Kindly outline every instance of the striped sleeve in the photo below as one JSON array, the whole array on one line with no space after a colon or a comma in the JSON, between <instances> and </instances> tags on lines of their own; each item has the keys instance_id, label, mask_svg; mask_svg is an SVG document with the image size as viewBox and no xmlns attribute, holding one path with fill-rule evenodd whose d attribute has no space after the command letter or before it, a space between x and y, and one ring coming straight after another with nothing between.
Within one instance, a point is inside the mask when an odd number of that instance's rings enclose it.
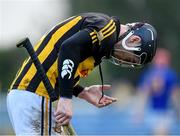
<instances>
[{"instance_id":1,"label":"striped sleeve","mask_svg":"<svg viewBox=\"0 0 180 136\"><path fill-rule=\"evenodd\" d=\"M114 21L111 19L104 27L99 30L93 29L93 30L90 34L92 41L93 45L94 44L97 42L98 42L100 46L101 42L102 41L113 34L116 30L116 26Z\"/></svg>"}]
</instances>

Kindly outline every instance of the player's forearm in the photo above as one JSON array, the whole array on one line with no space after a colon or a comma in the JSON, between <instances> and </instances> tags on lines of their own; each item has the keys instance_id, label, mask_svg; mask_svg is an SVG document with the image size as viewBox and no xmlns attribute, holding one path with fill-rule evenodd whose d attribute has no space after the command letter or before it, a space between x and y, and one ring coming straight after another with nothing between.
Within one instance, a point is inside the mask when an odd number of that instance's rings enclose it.
<instances>
[{"instance_id":1,"label":"player's forearm","mask_svg":"<svg viewBox=\"0 0 180 136\"><path fill-rule=\"evenodd\" d=\"M59 79L60 92L60 96L68 98L72 98L73 92L74 80L74 76L78 66L82 59L87 56L87 51L90 52L90 49L91 39L87 31L81 30L81 31L70 37L70 38L63 42L59 52L58 63Z\"/></svg>"},{"instance_id":2,"label":"player's forearm","mask_svg":"<svg viewBox=\"0 0 180 136\"><path fill-rule=\"evenodd\" d=\"M60 95L61 97L72 98L73 92L73 83L75 72L79 63L79 55L78 50L77 50L71 46L71 43L67 41L68 42L63 43L59 53L58 68L59 73L59 77Z\"/></svg>"}]
</instances>

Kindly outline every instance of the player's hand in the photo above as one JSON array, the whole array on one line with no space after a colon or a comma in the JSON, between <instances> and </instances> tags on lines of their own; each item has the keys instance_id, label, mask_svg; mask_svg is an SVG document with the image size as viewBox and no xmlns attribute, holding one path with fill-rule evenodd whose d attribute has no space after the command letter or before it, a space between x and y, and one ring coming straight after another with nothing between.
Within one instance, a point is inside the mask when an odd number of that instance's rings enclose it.
<instances>
[{"instance_id":1,"label":"player's hand","mask_svg":"<svg viewBox=\"0 0 180 136\"><path fill-rule=\"evenodd\" d=\"M78 97L84 99L90 103L100 108L101 107L108 106L106 105L112 104L112 103L117 101L117 98L111 97L106 95L105 94L101 100L99 99L102 97L102 86L100 85L93 85L89 87L85 87L83 91L78 95ZM104 91L107 90L111 89L111 86L109 85L104 85L103 87ZM99 101L100 100L100 103Z\"/></svg>"},{"instance_id":2,"label":"player's hand","mask_svg":"<svg viewBox=\"0 0 180 136\"><path fill-rule=\"evenodd\" d=\"M54 114L55 115L55 119L57 123L61 125L65 125L69 124L70 121L72 117L72 100L67 98L60 98L57 105L57 108Z\"/></svg>"}]
</instances>

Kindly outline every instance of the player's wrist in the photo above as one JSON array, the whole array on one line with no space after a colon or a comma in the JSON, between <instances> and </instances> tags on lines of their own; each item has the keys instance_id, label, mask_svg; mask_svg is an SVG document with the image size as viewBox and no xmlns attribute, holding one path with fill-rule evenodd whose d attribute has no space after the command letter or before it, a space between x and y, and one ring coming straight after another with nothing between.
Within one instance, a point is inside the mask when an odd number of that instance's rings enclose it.
<instances>
[{"instance_id":1,"label":"player's wrist","mask_svg":"<svg viewBox=\"0 0 180 136\"><path fill-rule=\"evenodd\" d=\"M81 93L78 94L78 97L82 99L84 99L85 98L88 91L89 87L84 87L84 88Z\"/></svg>"},{"instance_id":2,"label":"player's wrist","mask_svg":"<svg viewBox=\"0 0 180 136\"><path fill-rule=\"evenodd\" d=\"M71 110L72 106L72 99L61 97L58 102L58 106L62 107L61 108L65 106L65 107L68 106L67 108L70 108Z\"/></svg>"}]
</instances>

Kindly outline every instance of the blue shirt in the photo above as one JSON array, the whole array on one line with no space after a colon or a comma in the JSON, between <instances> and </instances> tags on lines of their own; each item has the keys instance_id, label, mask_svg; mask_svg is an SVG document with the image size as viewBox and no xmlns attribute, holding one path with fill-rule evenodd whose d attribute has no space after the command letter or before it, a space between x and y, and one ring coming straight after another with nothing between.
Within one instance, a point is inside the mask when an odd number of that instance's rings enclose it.
<instances>
[{"instance_id":1,"label":"blue shirt","mask_svg":"<svg viewBox=\"0 0 180 136\"><path fill-rule=\"evenodd\" d=\"M143 73L140 79L139 83L139 87L143 90L146 91L144 90L150 91L150 104L151 108L155 109L156 110L164 110L168 109L169 103L169 99L170 99L173 88L174 87L175 87L177 80L176 74L171 68L165 67L161 68L156 66L153 66L148 69L148 70ZM148 89L145 89L146 88Z\"/></svg>"}]
</instances>

